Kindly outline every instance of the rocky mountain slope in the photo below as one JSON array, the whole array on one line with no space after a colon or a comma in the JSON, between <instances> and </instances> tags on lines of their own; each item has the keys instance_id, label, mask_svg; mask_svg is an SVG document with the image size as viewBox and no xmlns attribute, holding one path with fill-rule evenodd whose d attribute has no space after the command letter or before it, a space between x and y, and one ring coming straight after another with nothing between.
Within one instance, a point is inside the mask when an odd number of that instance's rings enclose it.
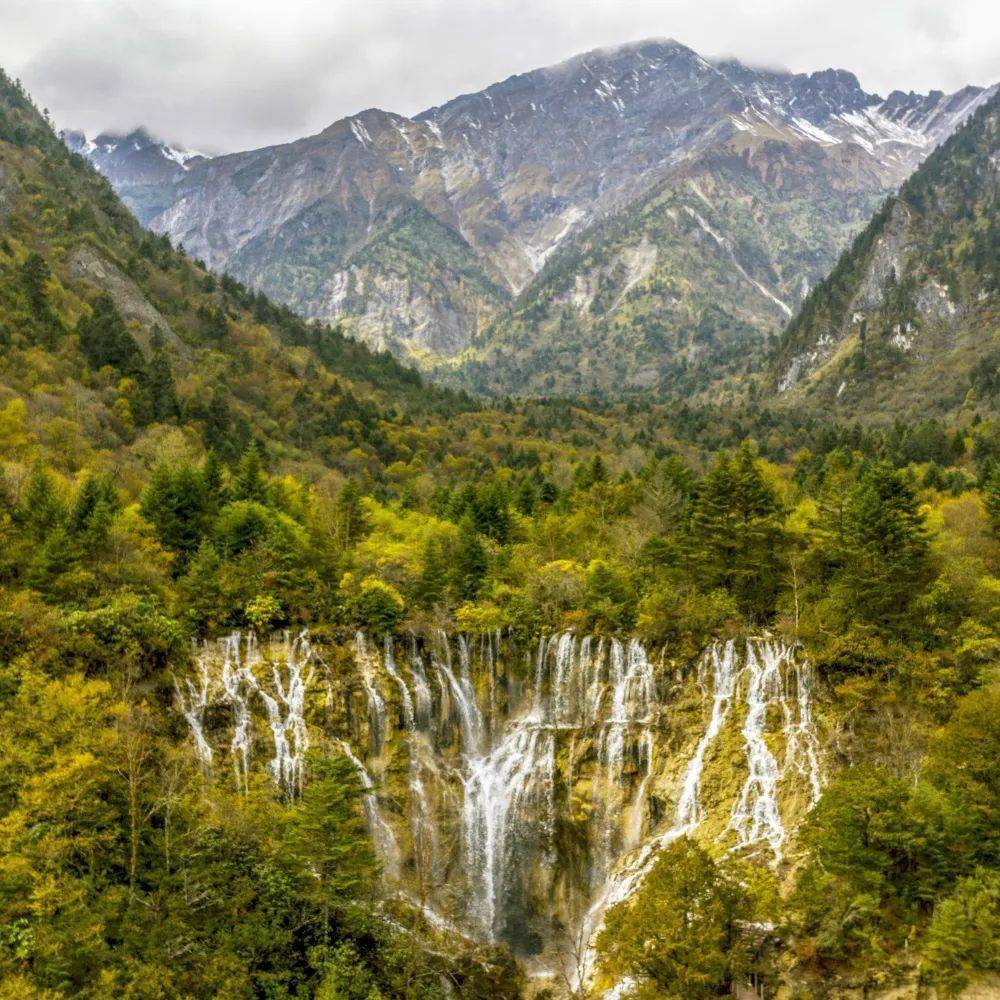
<instances>
[{"instance_id":1,"label":"rocky mountain slope","mask_svg":"<svg viewBox=\"0 0 1000 1000\"><path fill-rule=\"evenodd\" d=\"M874 208L987 95L974 87L952 95L868 94L851 73L830 70L809 75L756 70L731 61L715 64L669 39L592 52L556 66L522 74L409 119L372 108L297 142L244 153L186 160L169 148L134 140L81 146L149 226L205 260L314 318L346 318L358 337L432 364L461 369L461 380L478 388L558 390L597 386L673 384L677 371L716 344L711 354L778 328ZM642 332L622 337L620 326L634 327L633 313L642 317Z\"/></svg>"},{"instance_id":2,"label":"rocky mountain slope","mask_svg":"<svg viewBox=\"0 0 1000 1000\"><path fill-rule=\"evenodd\" d=\"M941 146L882 208L839 261L831 275L814 290L784 334L773 361L772 377L778 392L789 398L853 413L924 413L929 408L954 409L966 403L991 406L1000 390L997 372L1000 362L1000 97L995 96L962 128Z\"/></svg>"}]
</instances>

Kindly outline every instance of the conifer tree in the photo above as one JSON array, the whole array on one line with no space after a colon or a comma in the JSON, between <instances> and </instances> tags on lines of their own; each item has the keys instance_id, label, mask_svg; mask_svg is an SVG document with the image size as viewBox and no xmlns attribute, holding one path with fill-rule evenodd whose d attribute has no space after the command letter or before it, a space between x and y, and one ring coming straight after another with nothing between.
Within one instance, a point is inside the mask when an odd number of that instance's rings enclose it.
<instances>
[{"instance_id":1,"label":"conifer tree","mask_svg":"<svg viewBox=\"0 0 1000 1000\"><path fill-rule=\"evenodd\" d=\"M181 565L197 549L209 526L208 512L203 478L197 471L186 465L177 468L161 465L155 469L141 501L141 513L153 524L164 547L179 554Z\"/></svg>"},{"instance_id":2,"label":"conifer tree","mask_svg":"<svg viewBox=\"0 0 1000 1000\"><path fill-rule=\"evenodd\" d=\"M443 600L448 583L448 565L442 545L438 540L432 537L427 540L423 549L421 570L415 588L415 602L422 610L430 610Z\"/></svg>"},{"instance_id":3,"label":"conifer tree","mask_svg":"<svg viewBox=\"0 0 1000 1000\"><path fill-rule=\"evenodd\" d=\"M928 542L926 529L913 490L887 462L874 464L862 477L853 490L845 511L844 528L840 541L838 584L842 599L851 614L864 621L887 627L902 621L926 582Z\"/></svg>"},{"instance_id":4,"label":"conifer tree","mask_svg":"<svg viewBox=\"0 0 1000 1000\"><path fill-rule=\"evenodd\" d=\"M473 515L470 511L462 519L459 526L459 537L452 570L452 585L459 597L464 600L472 600L477 596L488 568L488 558L475 523Z\"/></svg>"},{"instance_id":5,"label":"conifer tree","mask_svg":"<svg viewBox=\"0 0 1000 1000\"><path fill-rule=\"evenodd\" d=\"M51 477L42 462L37 462L33 467L29 481L22 510L22 516L32 534L36 540L42 539L62 521L66 514L65 508L57 493Z\"/></svg>"},{"instance_id":6,"label":"conifer tree","mask_svg":"<svg viewBox=\"0 0 1000 1000\"><path fill-rule=\"evenodd\" d=\"M76 330L82 352L92 367L99 368L108 365L129 376L141 375L144 367L142 353L126 326L112 299L107 295L102 295L95 302L90 313L79 320Z\"/></svg>"},{"instance_id":7,"label":"conifer tree","mask_svg":"<svg viewBox=\"0 0 1000 1000\"><path fill-rule=\"evenodd\" d=\"M362 502L360 488L354 479L348 479L342 487L336 502L337 529L340 543L343 548L348 548L358 542L368 532L368 523Z\"/></svg>"},{"instance_id":8,"label":"conifer tree","mask_svg":"<svg viewBox=\"0 0 1000 1000\"><path fill-rule=\"evenodd\" d=\"M998 466L986 481L983 493L983 502L994 533L1000 539L1000 466Z\"/></svg>"},{"instance_id":9,"label":"conifer tree","mask_svg":"<svg viewBox=\"0 0 1000 1000\"><path fill-rule=\"evenodd\" d=\"M170 365L162 344L162 338L154 337L154 351L147 364L143 383L149 399L150 417L152 421L164 422L175 420L180 412Z\"/></svg>"},{"instance_id":10,"label":"conifer tree","mask_svg":"<svg viewBox=\"0 0 1000 1000\"><path fill-rule=\"evenodd\" d=\"M721 587L729 592L750 615L765 616L772 611L778 587L784 538L777 499L760 472L753 453L748 445L743 445L735 456L721 455L701 483L693 515L694 542L700 576L707 587Z\"/></svg>"},{"instance_id":11,"label":"conifer tree","mask_svg":"<svg viewBox=\"0 0 1000 1000\"><path fill-rule=\"evenodd\" d=\"M248 445L241 458L235 479L234 490L234 498L238 500L247 500L259 503L267 503L267 485L259 449L255 441L251 441Z\"/></svg>"}]
</instances>

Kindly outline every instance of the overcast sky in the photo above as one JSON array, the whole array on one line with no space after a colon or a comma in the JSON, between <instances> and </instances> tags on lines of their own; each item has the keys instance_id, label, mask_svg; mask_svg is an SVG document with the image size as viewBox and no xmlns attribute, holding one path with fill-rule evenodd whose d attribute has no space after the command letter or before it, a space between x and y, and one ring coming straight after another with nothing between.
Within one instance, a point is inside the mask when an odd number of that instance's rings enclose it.
<instances>
[{"instance_id":1,"label":"overcast sky","mask_svg":"<svg viewBox=\"0 0 1000 1000\"><path fill-rule=\"evenodd\" d=\"M371 106L410 114L522 71L553 63L588 49L649 37L673 37L707 56L734 55L747 62L807 71L834 66L853 70L866 88L883 94L894 88L954 90L967 83L987 84L1000 79L1000 4L995 0L907 0L893 3L864 0L496 0L11 0L0 0L0 65L23 80L39 104L50 109L58 125L95 132L144 124L159 136L186 146L214 151L250 148L314 133L339 118Z\"/></svg>"}]
</instances>

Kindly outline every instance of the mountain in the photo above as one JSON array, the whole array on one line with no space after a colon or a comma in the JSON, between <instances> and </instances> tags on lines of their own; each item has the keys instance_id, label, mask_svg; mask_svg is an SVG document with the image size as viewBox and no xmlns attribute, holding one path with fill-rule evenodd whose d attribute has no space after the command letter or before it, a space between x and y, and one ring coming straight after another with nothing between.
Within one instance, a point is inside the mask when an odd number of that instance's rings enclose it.
<instances>
[{"instance_id":1,"label":"mountain","mask_svg":"<svg viewBox=\"0 0 1000 1000\"><path fill-rule=\"evenodd\" d=\"M987 94L974 87L951 94L868 94L853 75L837 69L802 75L754 69L731 60L712 64L682 44L667 39L596 51L501 82L410 118L373 109L335 123L314 137L250 152L179 162L167 147L141 139L82 148L154 231L166 233L198 257L313 318L344 318L358 337L452 373L476 388L527 391L590 387L667 385L709 346L716 355L779 328L876 206Z\"/></svg>"},{"instance_id":2,"label":"mountain","mask_svg":"<svg viewBox=\"0 0 1000 1000\"><path fill-rule=\"evenodd\" d=\"M89 141L82 132L69 130L61 133L61 137L70 150L86 157L108 178L123 201L145 225L170 205L163 192L196 161L204 159L204 155L166 144L154 138L142 127L126 134L103 133Z\"/></svg>"},{"instance_id":3,"label":"mountain","mask_svg":"<svg viewBox=\"0 0 1000 1000\"><path fill-rule=\"evenodd\" d=\"M771 377L780 396L843 413L918 415L970 405L995 405L1000 394L1000 128L1000 95L996 95L930 156L840 257L834 270L811 293L785 331L773 359Z\"/></svg>"}]
</instances>

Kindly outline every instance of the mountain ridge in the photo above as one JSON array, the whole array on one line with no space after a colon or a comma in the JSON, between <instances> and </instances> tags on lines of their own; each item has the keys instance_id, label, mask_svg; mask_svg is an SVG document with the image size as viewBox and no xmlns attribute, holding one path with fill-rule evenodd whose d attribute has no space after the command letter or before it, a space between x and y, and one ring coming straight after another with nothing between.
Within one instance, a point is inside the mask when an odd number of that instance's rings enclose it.
<instances>
[{"instance_id":1,"label":"mountain ridge","mask_svg":"<svg viewBox=\"0 0 1000 1000\"><path fill-rule=\"evenodd\" d=\"M558 64L518 74L408 117L373 108L337 121L311 137L247 152L186 160L162 143L145 176L117 164L91 157L145 224L169 236L214 268L226 271L313 319L344 320L351 333L475 390L522 391L520 380L502 364L485 378L480 374L508 345L494 334L515 323L518 299L545 284L545 266L556 251L586 239L587 230L640 204L673 178L683 185L724 159L757 158L756 178L725 183L748 214L735 229L697 218L699 198L684 211L709 243L687 264L675 245L686 233L658 244L659 266L684 270L690 287L679 295L685 315L725 340L733 323L745 327L739 339L757 341L801 301L799 290L823 276L854 233L922 158L992 91L971 86L953 95L869 94L848 70L821 70L810 74L751 69L734 60L708 61L680 42L648 40L578 55ZM716 319L706 304L725 300L728 279L701 280L698 272L718 271L721 264L768 293L748 291L759 302ZM781 278L776 277L795 233L812 228L820 259ZM813 179L795 218L782 221L781 188L798 172ZM652 381L669 392L685 347L679 344ZM573 389L563 372L545 372L528 387L532 392ZM741 247L753 215L767 233L751 255ZM662 297L650 304L668 333L680 323ZM600 339L590 320L571 337L571 347ZM830 186L848 196L840 215L824 204ZM543 323L531 345L536 354L555 346ZM637 356L627 373L630 383L649 361Z\"/></svg>"}]
</instances>

